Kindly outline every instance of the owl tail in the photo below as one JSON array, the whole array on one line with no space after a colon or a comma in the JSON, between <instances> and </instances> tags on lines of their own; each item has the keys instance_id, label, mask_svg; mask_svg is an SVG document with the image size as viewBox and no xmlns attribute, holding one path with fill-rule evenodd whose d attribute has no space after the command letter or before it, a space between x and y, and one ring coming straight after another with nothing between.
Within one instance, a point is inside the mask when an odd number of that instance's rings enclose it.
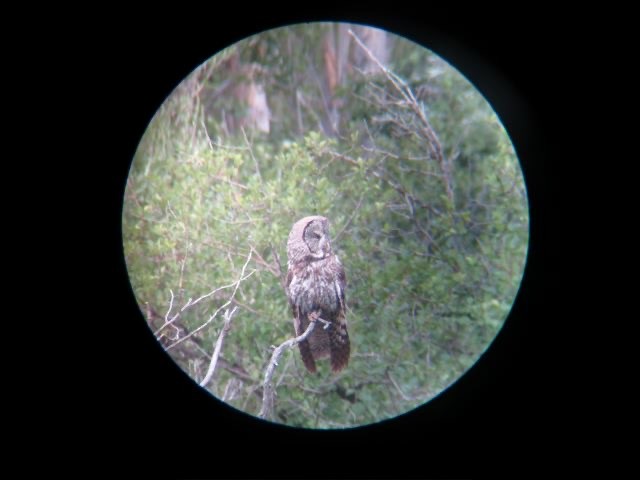
<instances>
[{"instance_id":1,"label":"owl tail","mask_svg":"<svg viewBox=\"0 0 640 480\"><path fill-rule=\"evenodd\" d=\"M343 317L338 317L337 321L332 324L329 335L330 354L331 368L333 373L337 373L347 366L350 354L350 343L346 323Z\"/></svg>"},{"instance_id":2,"label":"owl tail","mask_svg":"<svg viewBox=\"0 0 640 480\"><path fill-rule=\"evenodd\" d=\"M305 366L310 373L316 373L316 366L314 358L312 354L310 346L308 340L303 340L298 344L302 359Z\"/></svg>"}]
</instances>

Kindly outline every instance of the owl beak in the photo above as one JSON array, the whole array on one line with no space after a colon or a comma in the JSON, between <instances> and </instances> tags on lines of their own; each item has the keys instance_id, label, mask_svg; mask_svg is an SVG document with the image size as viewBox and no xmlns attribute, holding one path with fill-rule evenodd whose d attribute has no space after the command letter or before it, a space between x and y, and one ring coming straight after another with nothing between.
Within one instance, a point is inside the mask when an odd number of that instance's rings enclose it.
<instances>
[{"instance_id":1,"label":"owl beak","mask_svg":"<svg viewBox=\"0 0 640 480\"><path fill-rule=\"evenodd\" d=\"M327 240L325 244L323 249L325 256L329 255L331 252L331 245L329 241Z\"/></svg>"}]
</instances>

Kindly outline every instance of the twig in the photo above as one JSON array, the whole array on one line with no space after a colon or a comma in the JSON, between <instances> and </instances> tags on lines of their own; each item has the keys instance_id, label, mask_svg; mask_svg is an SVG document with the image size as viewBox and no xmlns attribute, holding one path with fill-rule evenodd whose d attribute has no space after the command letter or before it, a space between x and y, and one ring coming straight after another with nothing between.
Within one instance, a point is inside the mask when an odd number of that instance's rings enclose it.
<instances>
[{"instance_id":1,"label":"twig","mask_svg":"<svg viewBox=\"0 0 640 480\"><path fill-rule=\"evenodd\" d=\"M276 367L278 364L277 362L284 350L291 348L307 338L314 329L316 322L310 318L309 324L306 330L299 336L286 341L274 349L270 360L265 372L265 375L263 385L263 400L261 409L258 415L259 418L266 419L270 417L273 409L274 399L274 394L275 394L272 382L272 378Z\"/></svg>"},{"instance_id":2,"label":"twig","mask_svg":"<svg viewBox=\"0 0 640 480\"><path fill-rule=\"evenodd\" d=\"M398 392L405 401L409 401L414 400L414 397L410 397L405 394L395 380L394 380L389 371L387 371L386 374L387 377Z\"/></svg>"},{"instance_id":3,"label":"twig","mask_svg":"<svg viewBox=\"0 0 640 480\"><path fill-rule=\"evenodd\" d=\"M233 304L237 306L242 308L242 309L254 314L255 315L261 315L261 313L257 310L246 304L241 302L236 299L233 299Z\"/></svg>"},{"instance_id":4,"label":"twig","mask_svg":"<svg viewBox=\"0 0 640 480\"><path fill-rule=\"evenodd\" d=\"M241 282L252 275L257 270L254 270L245 276L244 272L251 258L251 253L250 253L242 269L240 278L233 284L235 287L227 302L226 302L215 311L206 322L185 336L167 347L166 350L170 349L181 343L195 334L207 326L217 315L221 310L226 308L233 300ZM196 301L189 305L193 305L210 294L201 297ZM185 305L182 310L186 309Z\"/></svg>"},{"instance_id":5,"label":"twig","mask_svg":"<svg viewBox=\"0 0 640 480\"><path fill-rule=\"evenodd\" d=\"M260 383L260 381L250 376L241 366L237 366L224 359L225 358L219 355L218 362L221 367L241 380L251 383L251 384ZM196 341L197 339L192 338L193 344L195 349L199 351L204 357L211 359L209 352L205 351Z\"/></svg>"},{"instance_id":6,"label":"twig","mask_svg":"<svg viewBox=\"0 0 640 480\"><path fill-rule=\"evenodd\" d=\"M222 346L225 337L230 328L230 324L232 316L236 312L237 308L236 306L230 311L227 309L224 314L224 324L216 342L214 350L208 370L205 376L201 382L200 381L200 386L205 387L212 377L216 367L218 359Z\"/></svg>"},{"instance_id":7,"label":"twig","mask_svg":"<svg viewBox=\"0 0 640 480\"><path fill-rule=\"evenodd\" d=\"M248 189L250 188L243 184L241 184L235 181L223 176L213 174L215 175L210 175L210 178L222 181L239 188L245 190L250 190Z\"/></svg>"},{"instance_id":8,"label":"twig","mask_svg":"<svg viewBox=\"0 0 640 480\"><path fill-rule=\"evenodd\" d=\"M276 270L271 264L267 262L253 246L254 245L250 245L250 248L257 258L256 263L263 266L277 278L281 278L281 276L280 271Z\"/></svg>"},{"instance_id":9,"label":"twig","mask_svg":"<svg viewBox=\"0 0 640 480\"><path fill-rule=\"evenodd\" d=\"M174 296L173 291L169 289L171 297L169 307L167 312L165 315L165 324L156 331L155 334L157 335L158 332L171 323L172 322L168 320L169 313L170 314L173 307Z\"/></svg>"},{"instance_id":10,"label":"twig","mask_svg":"<svg viewBox=\"0 0 640 480\"><path fill-rule=\"evenodd\" d=\"M201 125L206 137L207 138L210 149L215 152L215 149L207 128L205 124L204 118L201 118Z\"/></svg>"},{"instance_id":11,"label":"twig","mask_svg":"<svg viewBox=\"0 0 640 480\"><path fill-rule=\"evenodd\" d=\"M406 103L417 116L423 127L421 131L428 141L429 146L443 173L445 190L448 198L453 204L453 192L451 175L449 163L445 160L439 140L435 132L427 118L423 107L418 102L411 89L405 81L396 74L383 65L352 30L347 30L349 34L355 41L365 52L370 59L377 65L387 78L401 95Z\"/></svg>"},{"instance_id":12,"label":"twig","mask_svg":"<svg viewBox=\"0 0 640 480\"><path fill-rule=\"evenodd\" d=\"M233 298L240 282L251 276L256 271L254 270L245 276L244 277L244 272L252 256L251 250L241 272L241 278L234 282L217 288L210 292L196 299L195 302L191 297L187 302L170 320L167 320L169 314L172 310L174 294L170 289L171 297L169 310L165 316L165 323L154 332L154 334L157 338L160 332L168 326L175 322L183 311L198 303L204 299L209 297L221 290L236 286L231 298Z\"/></svg>"}]
</instances>

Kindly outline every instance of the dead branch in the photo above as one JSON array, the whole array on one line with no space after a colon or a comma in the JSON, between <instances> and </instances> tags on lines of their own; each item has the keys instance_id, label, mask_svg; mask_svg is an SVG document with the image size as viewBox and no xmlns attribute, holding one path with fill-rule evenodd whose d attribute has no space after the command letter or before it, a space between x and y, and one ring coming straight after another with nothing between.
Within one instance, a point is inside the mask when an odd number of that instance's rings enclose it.
<instances>
[{"instance_id":1,"label":"dead branch","mask_svg":"<svg viewBox=\"0 0 640 480\"><path fill-rule=\"evenodd\" d=\"M191 307L204 299L225 288L235 287L234 289L229 298L229 299L212 314L207 321L191 332L187 335L181 338L167 347L166 350L169 350L192 336L204 328L215 319L218 313L230 305L233 301L236 293L239 287L240 283L250 277L257 270L253 270L245 275L245 270L251 259L252 253L250 252L245 263L242 268L239 279L233 283L216 289L200 297L194 301L190 298L186 304L182 308L169 322L164 324L161 328L156 331L156 336L159 331L175 321L178 317L186 308Z\"/></svg>"},{"instance_id":2,"label":"dead branch","mask_svg":"<svg viewBox=\"0 0 640 480\"><path fill-rule=\"evenodd\" d=\"M223 316L224 320L224 324L222 329L219 335L215 345L214 350L208 370L205 376L201 382L200 381L200 386L205 387L212 377L215 370L224 339L226 335L230 329L230 323L233 315L236 311L238 307L234 307L231 311L226 310Z\"/></svg>"},{"instance_id":3,"label":"dead branch","mask_svg":"<svg viewBox=\"0 0 640 480\"><path fill-rule=\"evenodd\" d=\"M406 82L396 74L383 65L353 31L349 29L348 33L363 50L367 55L380 69L402 97L404 101L403 103L411 109L419 119L421 126L420 133L426 138L430 150L439 165L443 175L443 182L448 199L453 203L453 194L452 181L449 162L445 159L440 142L426 115L423 107L417 100L413 92Z\"/></svg>"},{"instance_id":4,"label":"dead branch","mask_svg":"<svg viewBox=\"0 0 640 480\"><path fill-rule=\"evenodd\" d=\"M251 251L256 257L255 262L259 265L263 266L265 268L277 278L281 278L281 272L277 269L270 263L265 260L255 248L253 245L250 245Z\"/></svg>"},{"instance_id":5,"label":"dead branch","mask_svg":"<svg viewBox=\"0 0 640 480\"><path fill-rule=\"evenodd\" d=\"M258 415L259 418L270 419L273 409L275 393L272 381L272 378L279 358L284 351L291 348L307 338L311 333L315 327L316 321L310 318L309 325L305 331L299 336L286 341L274 349L268 365L265 371L265 375L263 385L263 400L261 409Z\"/></svg>"},{"instance_id":6,"label":"dead branch","mask_svg":"<svg viewBox=\"0 0 640 480\"><path fill-rule=\"evenodd\" d=\"M172 290L170 289L171 298L169 308L165 316L165 323L156 330L154 333L157 339L161 331L176 321L182 312L187 309L198 303L204 299L209 297L221 290L235 286L237 286L242 281L247 278L255 272L255 270L251 272L244 278L244 271L251 257L252 254L250 250L247 261L243 267L240 279L230 284L219 287L204 295L203 295L194 301L191 297L187 302L171 319L168 319L173 307L174 295Z\"/></svg>"}]
</instances>

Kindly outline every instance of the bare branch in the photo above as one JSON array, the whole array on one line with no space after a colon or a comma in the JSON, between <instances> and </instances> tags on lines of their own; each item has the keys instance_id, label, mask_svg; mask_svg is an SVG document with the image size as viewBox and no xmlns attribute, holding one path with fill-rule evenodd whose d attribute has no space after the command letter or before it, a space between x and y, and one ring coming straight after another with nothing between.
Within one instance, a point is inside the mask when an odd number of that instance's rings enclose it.
<instances>
[{"instance_id":1,"label":"bare branch","mask_svg":"<svg viewBox=\"0 0 640 480\"><path fill-rule=\"evenodd\" d=\"M216 342L214 350L208 370L205 376L201 382L200 381L200 386L205 387L212 377L215 370L224 339L230 328L230 323L233 315L236 311L238 307L234 307L231 311L225 309L224 318L224 324Z\"/></svg>"},{"instance_id":2,"label":"bare branch","mask_svg":"<svg viewBox=\"0 0 640 480\"><path fill-rule=\"evenodd\" d=\"M237 306L242 308L242 309L254 314L255 315L261 315L261 312L260 312L254 308L245 303L241 302L234 298L233 303L233 304Z\"/></svg>"},{"instance_id":3,"label":"bare branch","mask_svg":"<svg viewBox=\"0 0 640 480\"><path fill-rule=\"evenodd\" d=\"M281 272L275 269L275 267L266 261L255 248L253 245L250 245L251 250L255 255L257 257L255 261L260 265L264 266L268 271L278 278L281 278Z\"/></svg>"},{"instance_id":4,"label":"bare branch","mask_svg":"<svg viewBox=\"0 0 640 480\"><path fill-rule=\"evenodd\" d=\"M170 288L170 295L171 295L169 307L167 312L165 315L165 324L156 331L155 334L156 334L166 326L172 322L168 320L168 317L171 312L173 307L174 295L172 290Z\"/></svg>"},{"instance_id":5,"label":"bare branch","mask_svg":"<svg viewBox=\"0 0 640 480\"><path fill-rule=\"evenodd\" d=\"M241 365L234 364L226 360L223 356L218 356L218 363L221 367L241 380L252 384L261 383L258 379L251 377ZM196 350L201 353L205 357L210 359L212 358L209 354L209 352L205 351L200 345L197 338L192 338L191 340Z\"/></svg>"},{"instance_id":6,"label":"bare branch","mask_svg":"<svg viewBox=\"0 0 640 480\"><path fill-rule=\"evenodd\" d=\"M420 131L424 137L428 140L429 147L434 157L440 166L443 176L445 190L448 198L453 204L453 192L450 165L444 157L439 139L427 118L423 107L417 100L411 89L405 81L396 74L383 65L351 29L347 32L365 52L370 59L378 66L395 88L402 96L406 105L416 114L422 126Z\"/></svg>"},{"instance_id":7,"label":"bare branch","mask_svg":"<svg viewBox=\"0 0 640 480\"><path fill-rule=\"evenodd\" d=\"M251 276L257 270L252 270L249 274L245 275L244 272L251 258L251 252L250 252L245 263L242 268L240 278L234 283L217 289L207 294L202 296L195 301L189 300L185 306L181 310L182 313L186 308L194 305L203 299L224 288L227 288L231 286L235 287L227 302L226 302L215 311L206 322L185 336L167 347L166 350L170 349L181 343L195 334L207 326L217 315L221 311L231 304L239 287L240 283ZM171 320L172 323L176 319L180 312ZM167 325L166 323L163 327Z\"/></svg>"},{"instance_id":8,"label":"bare branch","mask_svg":"<svg viewBox=\"0 0 640 480\"><path fill-rule=\"evenodd\" d=\"M279 358L285 349L289 349L307 338L311 333L315 327L316 321L310 318L309 325L305 331L297 337L287 340L277 347L274 350L266 370L263 385L263 400L261 409L258 415L259 418L267 419L270 418L273 409L275 392L272 382L272 378Z\"/></svg>"},{"instance_id":9,"label":"bare branch","mask_svg":"<svg viewBox=\"0 0 640 480\"><path fill-rule=\"evenodd\" d=\"M250 190L248 189L250 188L243 184L242 184L223 176L214 174L209 176L212 178L224 182L244 190Z\"/></svg>"},{"instance_id":10,"label":"bare branch","mask_svg":"<svg viewBox=\"0 0 640 480\"><path fill-rule=\"evenodd\" d=\"M403 80L381 63L369 49L350 28L347 32L365 52L370 59L374 62L393 84L401 95L406 99L404 100L410 100L405 89L406 84Z\"/></svg>"},{"instance_id":11,"label":"bare branch","mask_svg":"<svg viewBox=\"0 0 640 480\"><path fill-rule=\"evenodd\" d=\"M171 295L169 310L165 316L165 323L154 332L154 335L158 338L159 333L177 320L182 312L198 303L204 299L209 297L221 290L235 286L235 288L231 298L234 296L240 282L251 276L256 271L254 270L245 276L244 277L244 272L252 256L251 250L241 272L241 277L235 282L219 287L204 295L203 295L194 301L191 297L187 302L169 321L167 319L172 309L174 295L171 289L170 291Z\"/></svg>"}]
</instances>

